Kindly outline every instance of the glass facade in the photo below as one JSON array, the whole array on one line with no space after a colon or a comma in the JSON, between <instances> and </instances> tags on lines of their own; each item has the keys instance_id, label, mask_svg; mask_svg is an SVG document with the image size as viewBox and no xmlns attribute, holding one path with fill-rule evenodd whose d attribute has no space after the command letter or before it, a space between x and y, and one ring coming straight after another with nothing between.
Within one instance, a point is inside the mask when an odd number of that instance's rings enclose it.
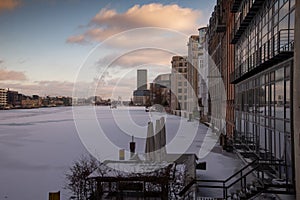
<instances>
[{"instance_id":1,"label":"glass facade","mask_svg":"<svg viewBox=\"0 0 300 200\"><path fill-rule=\"evenodd\" d=\"M264 2L262 9L259 10L249 25L245 30L236 44L235 49L236 54L235 59L235 78L238 78L256 68L260 67L264 64L269 64L268 62L282 53L294 51L294 29L295 7L295 0L270 0ZM253 0L245 2L242 6L243 9L239 12L235 13L235 28L237 31L250 11L249 10L253 3Z\"/></svg>"},{"instance_id":2,"label":"glass facade","mask_svg":"<svg viewBox=\"0 0 300 200\"><path fill-rule=\"evenodd\" d=\"M235 142L245 145L246 149L259 158L276 164L270 166L272 173L276 178L283 179L288 183L293 183L293 146L291 130L291 86L293 63L294 37L295 0L268 0L262 1L246 0L242 2L239 10L235 14L235 28L238 29L243 26L243 32L237 30L234 34L240 34L235 44L235 69L234 74L235 82ZM261 1L261 6L247 23L246 25L245 20L249 19L249 12L253 12L252 5Z\"/></svg>"},{"instance_id":3,"label":"glass facade","mask_svg":"<svg viewBox=\"0 0 300 200\"><path fill-rule=\"evenodd\" d=\"M293 59L276 66L265 72L263 72L237 85L235 89L236 93L235 115L236 117L236 136L235 140L237 140L248 146L249 149L259 157L263 159L280 162L283 165L274 167L274 170L279 178L286 178L291 181L292 171L292 151L291 130L290 93L291 84L290 77L290 73L293 63Z\"/></svg>"}]
</instances>

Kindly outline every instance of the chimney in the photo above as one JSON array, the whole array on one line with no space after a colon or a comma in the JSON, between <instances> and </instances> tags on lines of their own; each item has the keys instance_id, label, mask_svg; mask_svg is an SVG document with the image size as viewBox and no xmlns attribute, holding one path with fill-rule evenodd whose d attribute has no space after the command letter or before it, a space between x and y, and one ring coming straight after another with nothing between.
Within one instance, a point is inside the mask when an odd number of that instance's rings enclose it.
<instances>
[{"instance_id":1,"label":"chimney","mask_svg":"<svg viewBox=\"0 0 300 200\"><path fill-rule=\"evenodd\" d=\"M132 141L130 143L130 157L132 158L134 156L135 152L135 145L136 147L134 140L134 136L132 136Z\"/></svg>"}]
</instances>

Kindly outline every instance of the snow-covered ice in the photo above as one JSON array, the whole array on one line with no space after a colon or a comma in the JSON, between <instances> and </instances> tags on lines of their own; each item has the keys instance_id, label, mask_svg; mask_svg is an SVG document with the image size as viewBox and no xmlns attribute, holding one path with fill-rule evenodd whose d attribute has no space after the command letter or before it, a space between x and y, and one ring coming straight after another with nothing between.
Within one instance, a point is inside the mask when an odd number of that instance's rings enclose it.
<instances>
[{"instance_id":1,"label":"snow-covered ice","mask_svg":"<svg viewBox=\"0 0 300 200\"><path fill-rule=\"evenodd\" d=\"M102 160L118 158L118 149L124 149L128 151L132 135L135 135L136 147L137 152L144 152L145 148L145 141L147 125L150 120L154 121L160 118L162 114L149 113L145 112L144 108L119 108L113 111L106 107L81 107L75 108L78 112L73 115L72 107L62 107L58 108L44 108L28 110L0 110L0 199L6 198L15 200L22 199L27 200L48 198L48 192L61 190L61 199L67 199L70 194L63 189L65 182L64 175L69 166L82 155L88 153L86 147ZM198 154L206 135L208 128L205 126L196 122L190 122L177 116L163 114L166 118L167 149L168 153L183 153L185 152ZM214 147L211 152L200 160L208 162L208 170L197 173L200 175L221 179L241 167L242 163L234 156L224 156L222 151L218 152ZM93 134L99 130L99 126L105 134L104 141L93 140ZM106 143L113 144L116 150L108 153L103 148ZM99 155L98 150L103 150L103 155ZM91 137L90 141L81 142ZM96 121L98 125L92 123Z\"/></svg>"}]
</instances>

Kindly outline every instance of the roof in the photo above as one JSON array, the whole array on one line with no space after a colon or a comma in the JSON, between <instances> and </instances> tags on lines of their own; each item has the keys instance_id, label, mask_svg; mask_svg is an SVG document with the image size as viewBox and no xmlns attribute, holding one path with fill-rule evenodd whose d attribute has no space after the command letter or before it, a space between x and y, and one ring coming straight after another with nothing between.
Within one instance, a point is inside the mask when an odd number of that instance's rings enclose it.
<instances>
[{"instance_id":1,"label":"roof","mask_svg":"<svg viewBox=\"0 0 300 200\"><path fill-rule=\"evenodd\" d=\"M119 178L123 177L123 178L147 176L156 176L161 173L164 173L167 169L173 165L173 163L165 162L157 163L159 162L146 162L126 161L105 161L105 164L103 164L97 169L88 176L88 178L113 178L117 177Z\"/></svg>"}]
</instances>

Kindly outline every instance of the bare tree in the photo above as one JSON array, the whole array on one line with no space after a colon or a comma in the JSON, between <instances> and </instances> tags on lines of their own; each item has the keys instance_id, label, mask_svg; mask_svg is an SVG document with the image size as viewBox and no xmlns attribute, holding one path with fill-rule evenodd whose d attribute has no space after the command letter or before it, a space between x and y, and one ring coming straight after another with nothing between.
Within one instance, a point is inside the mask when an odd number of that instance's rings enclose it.
<instances>
[{"instance_id":1,"label":"bare tree","mask_svg":"<svg viewBox=\"0 0 300 200\"><path fill-rule=\"evenodd\" d=\"M100 164L94 157L90 156L81 156L81 158L73 163L73 164L69 169L67 173L65 174L67 183L65 188L71 191L76 198L78 200L84 200L88 199L89 194L91 190L90 189L94 183L90 179L89 181L88 177L93 171L97 169Z\"/></svg>"}]
</instances>

